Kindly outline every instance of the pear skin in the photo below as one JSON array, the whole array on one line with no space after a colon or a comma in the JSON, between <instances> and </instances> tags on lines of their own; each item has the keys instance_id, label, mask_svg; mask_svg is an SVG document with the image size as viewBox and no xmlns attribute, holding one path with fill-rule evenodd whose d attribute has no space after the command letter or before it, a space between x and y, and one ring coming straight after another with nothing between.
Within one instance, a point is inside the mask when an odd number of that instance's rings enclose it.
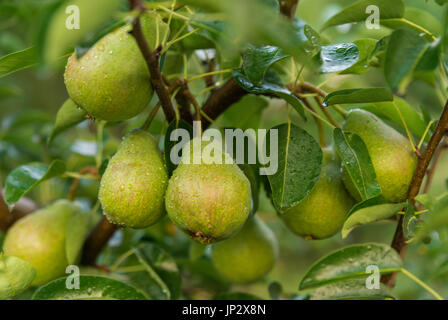
<instances>
[{"instance_id":1,"label":"pear skin","mask_svg":"<svg viewBox=\"0 0 448 320\"><path fill-rule=\"evenodd\" d=\"M242 229L233 237L224 241L212 245L212 260L219 273L225 278L232 282L239 283L250 283L258 280L267 274L273 268L278 256L278 242L272 230L256 215L249 218Z\"/></svg>"},{"instance_id":2,"label":"pear skin","mask_svg":"<svg viewBox=\"0 0 448 320\"><path fill-rule=\"evenodd\" d=\"M66 232L68 220L74 215L80 212L81 208L77 205L65 200L60 200L17 221L8 231L2 248L7 256L15 256L33 265L36 270L36 276L31 285L36 286L42 285L48 282L64 275L68 264L66 252Z\"/></svg>"},{"instance_id":3,"label":"pear skin","mask_svg":"<svg viewBox=\"0 0 448 320\"><path fill-rule=\"evenodd\" d=\"M222 163L211 163L203 157L199 163L194 163L195 154L201 153L208 144L201 143L199 138L194 138L199 140L200 149L193 147L193 138L184 150L181 162L175 170L169 181L166 196L166 208L169 218L182 230L193 239L203 244L207 244L229 238L241 228L249 215L251 204L251 191L250 182L241 170L226 153L221 153ZM231 163L226 165L225 158Z\"/></svg>"},{"instance_id":4,"label":"pear skin","mask_svg":"<svg viewBox=\"0 0 448 320\"><path fill-rule=\"evenodd\" d=\"M405 200L417 165L417 159L412 149L408 140L402 135L373 114L364 110L356 109L350 111L344 124L343 129L346 131L352 132L360 136L366 145L375 170L378 183L382 190L382 194L387 201L392 202L400 202ZM345 169L344 168L343 179L345 184L351 195L360 202L361 198L359 194Z\"/></svg>"},{"instance_id":5,"label":"pear skin","mask_svg":"<svg viewBox=\"0 0 448 320\"><path fill-rule=\"evenodd\" d=\"M340 164L332 149L324 148L323 166L320 178L308 196L303 199L298 205L285 211L281 216L287 227L293 232L308 239L322 239L330 237L339 231L345 219L347 214L353 206L354 201L345 188L342 180Z\"/></svg>"},{"instance_id":6,"label":"pear skin","mask_svg":"<svg viewBox=\"0 0 448 320\"><path fill-rule=\"evenodd\" d=\"M164 196L168 181L168 174L163 160L160 154L155 140L150 134L142 130L134 130L126 136L119 147L117 152L111 159L101 180L99 198L106 216L111 223L138 229L147 227L154 224L165 214L164 205Z\"/></svg>"}]
</instances>

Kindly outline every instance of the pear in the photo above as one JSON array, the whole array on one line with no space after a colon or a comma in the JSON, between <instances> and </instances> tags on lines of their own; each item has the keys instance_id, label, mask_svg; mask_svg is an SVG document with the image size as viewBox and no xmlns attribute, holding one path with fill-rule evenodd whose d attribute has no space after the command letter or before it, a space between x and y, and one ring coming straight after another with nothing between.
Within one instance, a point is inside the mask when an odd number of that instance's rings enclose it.
<instances>
[{"instance_id":1,"label":"pear","mask_svg":"<svg viewBox=\"0 0 448 320\"><path fill-rule=\"evenodd\" d=\"M182 230L193 239L203 244L207 244L229 238L241 228L248 217L251 205L251 189L249 180L228 154L222 151L222 145L202 142L200 138L195 138L184 147L181 162L175 170L169 181L166 196L166 208L169 218ZM205 151L208 147L215 148L217 153L211 152L216 160L214 164Z\"/></svg>"},{"instance_id":2,"label":"pear","mask_svg":"<svg viewBox=\"0 0 448 320\"><path fill-rule=\"evenodd\" d=\"M67 226L70 218L81 211L80 206L65 200L60 200L48 206L32 213L19 220L8 230L3 246L4 253L9 256L15 256L31 264L36 270L36 276L31 284L33 286L39 286L64 275L68 262L66 247Z\"/></svg>"},{"instance_id":3,"label":"pear","mask_svg":"<svg viewBox=\"0 0 448 320\"><path fill-rule=\"evenodd\" d=\"M272 230L256 215L249 218L242 229L233 237L227 240L212 245L212 260L219 273L225 278L232 282L239 283L248 283L256 281L266 275L273 268L278 256L278 242Z\"/></svg>"},{"instance_id":4,"label":"pear","mask_svg":"<svg viewBox=\"0 0 448 320\"><path fill-rule=\"evenodd\" d=\"M407 139L394 129L386 124L375 115L365 110L356 109L349 112L343 127L345 131L353 132L361 137L367 148L375 171L378 183L382 190L382 194L387 201L391 202L400 202L405 200L417 165L417 159ZM354 198L360 201L361 197L347 172L344 168L343 178L345 185Z\"/></svg>"},{"instance_id":5,"label":"pear","mask_svg":"<svg viewBox=\"0 0 448 320\"><path fill-rule=\"evenodd\" d=\"M299 204L287 210L281 216L287 227L293 232L308 239L322 239L330 237L339 231L345 219L347 214L353 205L354 201L345 188L342 179L340 164L333 150L329 148L324 148L322 169L320 177L313 189Z\"/></svg>"},{"instance_id":6,"label":"pear","mask_svg":"<svg viewBox=\"0 0 448 320\"><path fill-rule=\"evenodd\" d=\"M102 177L99 192L99 199L105 214L109 221L119 225L138 229L147 227L154 224L165 214L164 207L164 196L168 181L168 176L166 168L158 149L157 144L153 137L145 131L138 129L129 133L121 143L116 154L112 157Z\"/></svg>"},{"instance_id":7,"label":"pear","mask_svg":"<svg viewBox=\"0 0 448 320\"><path fill-rule=\"evenodd\" d=\"M94 118L110 121L119 121L129 119L140 113L151 100L153 93L150 81L150 75L144 59L134 39L129 33L131 26L126 25L111 32L101 39L80 58L74 52L68 59L64 76L66 88L71 99L81 108ZM144 34L148 38L153 37L148 16L143 15L141 20Z\"/></svg>"}]
</instances>

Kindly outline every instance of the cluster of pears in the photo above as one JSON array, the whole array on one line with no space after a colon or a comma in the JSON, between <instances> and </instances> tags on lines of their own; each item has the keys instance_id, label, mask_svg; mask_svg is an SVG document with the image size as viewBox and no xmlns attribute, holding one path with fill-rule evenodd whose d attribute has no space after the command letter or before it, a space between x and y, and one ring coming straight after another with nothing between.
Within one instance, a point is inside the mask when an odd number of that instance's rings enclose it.
<instances>
[{"instance_id":1,"label":"cluster of pears","mask_svg":"<svg viewBox=\"0 0 448 320\"><path fill-rule=\"evenodd\" d=\"M339 231L348 213L354 204L354 199L361 202L361 197L345 167L341 169L341 165L333 150L327 148L322 151L324 153L321 176L309 195L294 207L287 210L281 217L288 228L295 233L308 239L322 239L330 237ZM382 195L388 202L400 202L405 200L416 166L416 158L407 139L372 113L359 109L354 109L349 112L342 129L357 134L362 138L368 150L376 175L378 183L382 190Z\"/></svg>"}]
</instances>

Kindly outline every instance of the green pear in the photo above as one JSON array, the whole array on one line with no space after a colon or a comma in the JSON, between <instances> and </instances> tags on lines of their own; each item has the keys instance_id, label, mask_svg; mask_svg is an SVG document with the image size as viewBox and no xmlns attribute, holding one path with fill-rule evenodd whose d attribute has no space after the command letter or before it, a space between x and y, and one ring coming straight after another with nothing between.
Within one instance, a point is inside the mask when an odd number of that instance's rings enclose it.
<instances>
[{"instance_id":1,"label":"green pear","mask_svg":"<svg viewBox=\"0 0 448 320\"><path fill-rule=\"evenodd\" d=\"M169 218L182 230L193 239L203 244L207 244L229 238L241 228L249 215L251 204L251 189L249 180L228 154L222 151L222 145L201 142L201 138L195 138L184 147L182 159L169 181L166 196L166 208ZM217 154L213 153L219 163L212 163L212 159L208 157L207 148L215 146Z\"/></svg>"},{"instance_id":2,"label":"green pear","mask_svg":"<svg viewBox=\"0 0 448 320\"><path fill-rule=\"evenodd\" d=\"M36 270L36 276L31 285L36 286L42 285L59 277L64 275L68 262L66 247L66 240L68 223L70 218L81 211L80 206L65 200L59 200L52 204L29 215L17 221L8 231L3 245L3 249L6 255L17 257L31 264Z\"/></svg>"},{"instance_id":3,"label":"green pear","mask_svg":"<svg viewBox=\"0 0 448 320\"><path fill-rule=\"evenodd\" d=\"M216 268L221 275L232 282L239 283L248 283L256 281L266 275L273 268L278 256L278 242L272 230L256 215L249 218L242 229L233 237L227 240L212 245L212 260Z\"/></svg>"},{"instance_id":4,"label":"green pear","mask_svg":"<svg viewBox=\"0 0 448 320\"><path fill-rule=\"evenodd\" d=\"M322 239L330 237L340 230L348 212L354 204L353 200L346 190L342 181L342 176L339 162L335 154L332 149L326 148L323 151L323 161L321 174L316 184L310 193L297 205L287 210L281 216L287 227L293 232L308 239Z\"/></svg>"},{"instance_id":5,"label":"green pear","mask_svg":"<svg viewBox=\"0 0 448 320\"><path fill-rule=\"evenodd\" d=\"M140 113L151 100L153 93L150 81L150 75L144 59L134 39L129 33L131 26L126 25L111 32L101 39L93 46L79 59L74 52L68 60L64 76L65 84L70 98L90 115L95 118L110 121L119 121L129 119ZM149 17L143 15L141 20L144 34L148 38L153 37Z\"/></svg>"},{"instance_id":6,"label":"green pear","mask_svg":"<svg viewBox=\"0 0 448 320\"><path fill-rule=\"evenodd\" d=\"M405 200L417 165L417 159L407 139L394 129L386 124L375 115L365 110L356 109L349 112L343 127L345 131L353 132L361 137L367 148L375 171L378 183L382 190L382 194L387 201L391 202L400 202ZM344 183L352 196L360 202L361 196L355 187L346 169L344 169L343 176Z\"/></svg>"},{"instance_id":7,"label":"green pear","mask_svg":"<svg viewBox=\"0 0 448 320\"><path fill-rule=\"evenodd\" d=\"M163 160L159 152L157 144L153 137L145 131L138 129L129 133L121 143L116 154L112 157L102 177L99 192L99 199L105 214L110 222L123 226L134 228L145 228L155 223L165 214L164 207L164 196L168 181L168 174Z\"/></svg>"}]
</instances>

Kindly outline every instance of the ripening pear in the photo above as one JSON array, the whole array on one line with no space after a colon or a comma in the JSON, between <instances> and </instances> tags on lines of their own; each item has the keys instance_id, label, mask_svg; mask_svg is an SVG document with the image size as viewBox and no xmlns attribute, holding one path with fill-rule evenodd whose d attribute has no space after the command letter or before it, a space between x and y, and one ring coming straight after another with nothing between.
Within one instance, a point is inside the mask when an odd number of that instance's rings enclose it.
<instances>
[{"instance_id":1,"label":"ripening pear","mask_svg":"<svg viewBox=\"0 0 448 320\"><path fill-rule=\"evenodd\" d=\"M287 210L281 216L287 227L293 232L308 239L322 239L330 237L340 230L348 212L349 212L354 203L353 199L348 193L343 184L340 164L333 150L326 147L323 151L323 161L321 174L319 179L310 193L297 205Z\"/></svg>"},{"instance_id":2,"label":"ripening pear","mask_svg":"<svg viewBox=\"0 0 448 320\"><path fill-rule=\"evenodd\" d=\"M382 194L387 201L392 202L400 202L405 200L416 168L417 160L408 140L402 135L373 114L364 110L356 109L349 112L343 128L346 131L352 132L360 136L364 142L368 150L373 166L375 170L378 183L382 190ZM343 177L345 185L354 198L360 202L361 198L346 170L344 168Z\"/></svg>"},{"instance_id":3,"label":"ripening pear","mask_svg":"<svg viewBox=\"0 0 448 320\"><path fill-rule=\"evenodd\" d=\"M128 24L113 31L102 38L79 59L74 52L68 60L64 76L66 88L71 99L81 108L94 118L110 121L119 121L129 119L140 113L151 100L153 92L150 82L150 75L144 59L134 39L129 33L132 27ZM141 21L144 34L148 38L153 37L148 16L142 15Z\"/></svg>"},{"instance_id":4,"label":"ripening pear","mask_svg":"<svg viewBox=\"0 0 448 320\"><path fill-rule=\"evenodd\" d=\"M31 264L36 270L36 276L31 285L36 286L42 285L48 282L64 275L67 265L69 264L66 249L66 242L67 230L69 226L69 219L81 211L80 206L66 200L60 200L50 205L24 217L16 222L8 231L3 245L3 249L6 255L17 257Z\"/></svg>"},{"instance_id":5,"label":"ripening pear","mask_svg":"<svg viewBox=\"0 0 448 320\"><path fill-rule=\"evenodd\" d=\"M201 142L201 138L194 138L184 147L181 161L169 181L166 196L166 208L169 218L182 230L193 239L203 244L207 244L228 238L237 232L243 225L249 215L251 204L251 191L250 182L241 170L227 153L223 152L221 144Z\"/></svg>"},{"instance_id":6,"label":"ripening pear","mask_svg":"<svg viewBox=\"0 0 448 320\"><path fill-rule=\"evenodd\" d=\"M229 239L213 245L212 248L212 260L216 268L221 275L232 282L239 283L248 283L256 281L266 275L273 268L278 256L278 242L272 230L256 215L249 218L242 229L233 237Z\"/></svg>"},{"instance_id":7,"label":"ripening pear","mask_svg":"<svg viewBox=\"0 0 448 320\"><path fill-rule=\"evenodd\" d=\"M168 176L165 164L159 152L156 141L148 132L138 129L130 132L123 140L119 147L117 152L111 159L102 177L99 192L99 198L104 212L109 221L119 225L138 229L147 227L154 224L165 214L164 205L164 196L168 181Z\"/></svg>"}]
</instances>

